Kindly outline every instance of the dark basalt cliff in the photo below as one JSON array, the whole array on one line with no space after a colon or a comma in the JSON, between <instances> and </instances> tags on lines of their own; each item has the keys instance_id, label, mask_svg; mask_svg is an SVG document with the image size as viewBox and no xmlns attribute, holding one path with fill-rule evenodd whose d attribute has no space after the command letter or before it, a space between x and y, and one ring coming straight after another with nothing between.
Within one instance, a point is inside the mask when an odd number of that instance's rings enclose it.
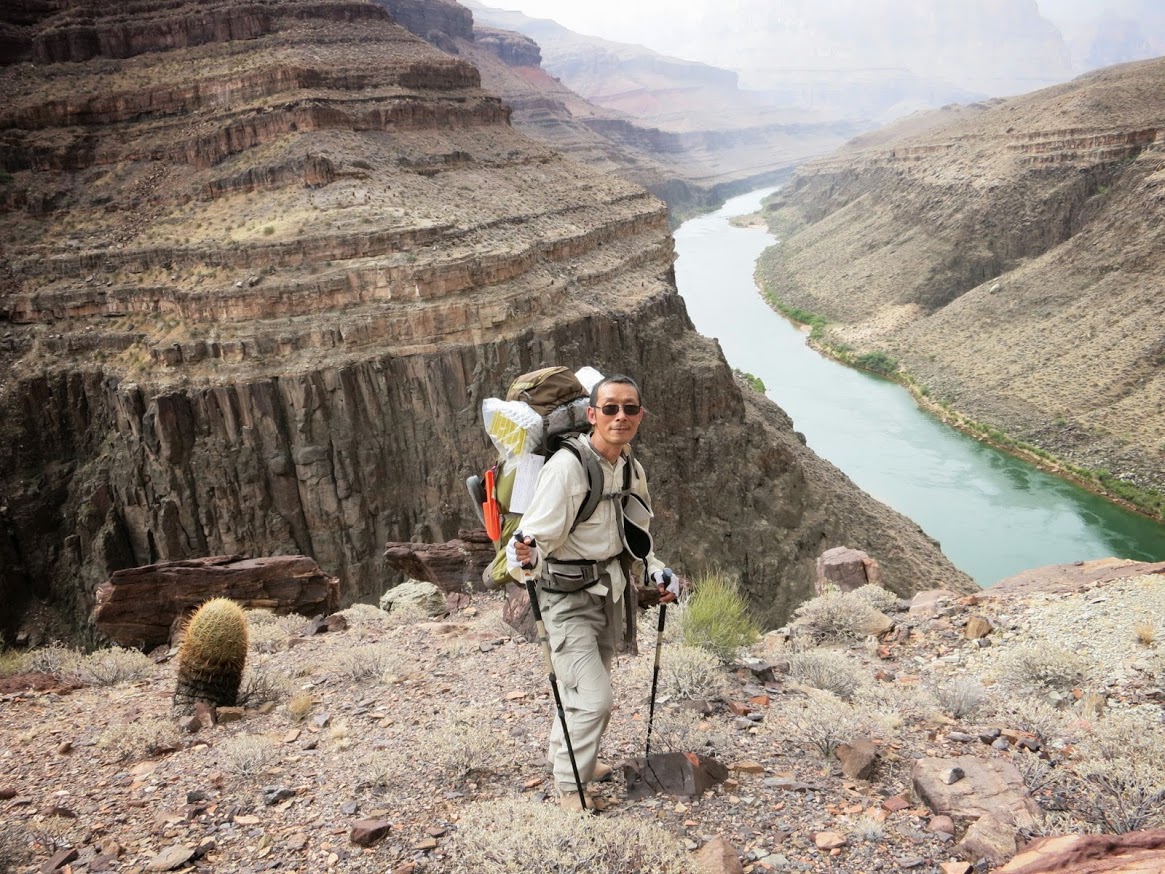
<instances>
[{"instance_id":1,"label":"dark basalt cliff","mask_svg":"<svg viewBox=\"0 0 1165 874\"><path fill-rule=\"evenodd\" d=\"M344 601L375 598L389 583L382 556L385 541L449 539L475 522L462 482L491 456L479 422L479 403L520 372L554 361L640 375L651 412L640 446L658 506L661 553L689 573L713 564L739 571L763 619L776 623L810 591L815 557L842 542L874 554L895 590L971 585L914 525L875 502L801 445L783 412L736 383L715 342L695 334L674 285L666 209L639 186L580 166L513 130L506 105L480 88L477 69L416 39L375 4L357 2L121 3L114 12L60 0L5 6L3 34L23 53L1 70L0 143L3 253L0 286L0 618L10 631L32 604L48 605L81 640L95 638L86 621L95 587L114 570L156 561L220 554L308 554L341 580Z\"/></svg>"},{"instance_id":2,"label":"dark basalt cliff","mask_svg":"<svg viewBox=\"0 0 1165 874\"><path fill-rule=\"evenodd\" d=\"M1063 85L1008 100L944 109L856 139L845 149L802 168L771 206L774 225L784 240L761 260L770 288L779 300L830 319L829 338L863 352L880 351L898 359L934 396L975 419L1084 468L1105 471L1139 487L1165 492L1165 196L1165 59L1100 70Z\"/></svg>"}]
</instances>

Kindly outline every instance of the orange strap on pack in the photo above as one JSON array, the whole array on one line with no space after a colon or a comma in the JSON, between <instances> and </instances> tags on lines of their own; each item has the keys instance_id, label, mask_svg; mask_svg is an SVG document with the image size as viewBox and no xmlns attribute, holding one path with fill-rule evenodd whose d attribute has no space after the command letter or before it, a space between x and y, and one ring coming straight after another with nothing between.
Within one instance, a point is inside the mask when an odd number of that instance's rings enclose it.
<instances>
[{"instance_id":1,"label":"orange strap on pack","mask_svg":"<svg viewBox=\"0 0 1165 874\"><path fill-rule=\"evenodd\" d=\"M495 544L501 540L502 529L500 511L496 495L495 469L491 468L484 473L484 487L486 499L482 507L487 534Z\"/></svg>"}]
</instances>

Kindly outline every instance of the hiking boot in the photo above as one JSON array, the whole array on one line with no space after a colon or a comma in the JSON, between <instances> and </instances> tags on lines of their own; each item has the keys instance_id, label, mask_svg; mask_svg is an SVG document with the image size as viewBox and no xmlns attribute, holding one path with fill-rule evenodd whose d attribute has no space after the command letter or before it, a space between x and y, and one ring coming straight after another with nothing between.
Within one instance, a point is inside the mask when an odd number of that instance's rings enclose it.
<instances>
[{"instance_id":1,"label":"hiking boot","mask_svg":"<svg viewBox=\"0 0 1165 874\"><path fill-rule=\"evenodd\" d=\"M614 772L612 767L603 763L599 762L595 766L590 782L606 782L612 779Z\"/></svg>"},{"instance_id":2,"label":"hiking boot","mask_svg":"<svg viewBox=\"0 0 1165 874\"><path fill-rule=\"evenodd\" d=\"M583 810L578 791L559 791L558 805L565 810L575 812L580 812ZM606 809L607 804L603 798L588 794L586 796L587 809L591 811L600 811Z\"/></svg>"}]
</instances>

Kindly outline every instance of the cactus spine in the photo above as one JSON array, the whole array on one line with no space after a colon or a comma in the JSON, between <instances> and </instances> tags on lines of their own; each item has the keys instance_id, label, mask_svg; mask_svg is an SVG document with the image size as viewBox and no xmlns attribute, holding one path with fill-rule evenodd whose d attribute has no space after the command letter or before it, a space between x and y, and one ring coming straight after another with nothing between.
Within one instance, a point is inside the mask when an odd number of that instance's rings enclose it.
<instances>
[{"instance_id":1,"label":"cactus spine","mask_svg":"<svg viewBox=\"0 0 1165 874\"><path fill-rule=\"evenodd\" d=\"M186 624L184 638L178 654L178 670L175 704L186 704L204 701L216 706L234 706L236 702L248 651L248 621L241 607L228 598L216 598L203 603Z\"/></svg>"}]
</instances>

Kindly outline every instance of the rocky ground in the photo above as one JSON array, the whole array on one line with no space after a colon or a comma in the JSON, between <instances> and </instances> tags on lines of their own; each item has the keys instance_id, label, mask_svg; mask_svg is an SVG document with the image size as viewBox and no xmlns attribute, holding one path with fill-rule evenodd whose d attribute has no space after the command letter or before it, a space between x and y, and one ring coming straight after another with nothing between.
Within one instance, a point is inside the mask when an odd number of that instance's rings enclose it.
<instances>
[{"instance_id":1,"label":"rocky ground","mask_svg":"<svg viewBox=\"0 0 1165 874\"><path fill-rule=\"evenodd\" d=\"M501 621L501 597L481 594L443 619L360 606L344 611L347 627L305 637L303 619L251 612L250 706L218 713L217 725L190 719L180 728L172 705L174 661L147 662L140 680L79 687L64 678L108 671L114 660L42 650L32 661L7 653L5 666L55 669L58 677L8 677L0 701L0 870L142 871L461 871L492 857L497 870L512 870L482 848L538 822L542 831L578 826L555 806L543 764L551 701L538 650ZM1165 604L1165 581L1158 573L1083 583L1067 595L1021 587L968 597L919 595L914 605L882 603L893 627L876 638L809 645L822 629L819 610L792 633L771 632L734 666L713 665L679 640L685 609L671 608L652 751L699 752L729 767L728 780L697 797L661 795L628 801L623 772L597 790L610 808L591 824L601 838L632 826L631 834L655 834L687 864L728 844L727 859L708 871L870 871L966 872L966 804L940 800L931 784L957 756L969 774L978 763L1025 775L1043 806L1036 808L1019 779L981 800L991 805L1026 804L1035 813L1018 839L1065 830L1091 830L1077 802L1047 772L1072 773L1075 747L1101 736L1108 721L1139 717L1142 725L1160 726L1160 660L1154 631ZM604 756L612 765L643 753L656 619L650 610L643 615L641 654L619 658L615 670L616 705ZM824 757L819 749L859 735L872 744L873 765L846 749ZM843 682L806 667L805 653L844 665ZM1035 651L1065 669L1055 677L1029 665ZM853 607L854 595L825 605L834 617ZM499 810L507 828L481 828ZM844 700L810 685L832 687Z\"/></svg>"}]
</instances>

